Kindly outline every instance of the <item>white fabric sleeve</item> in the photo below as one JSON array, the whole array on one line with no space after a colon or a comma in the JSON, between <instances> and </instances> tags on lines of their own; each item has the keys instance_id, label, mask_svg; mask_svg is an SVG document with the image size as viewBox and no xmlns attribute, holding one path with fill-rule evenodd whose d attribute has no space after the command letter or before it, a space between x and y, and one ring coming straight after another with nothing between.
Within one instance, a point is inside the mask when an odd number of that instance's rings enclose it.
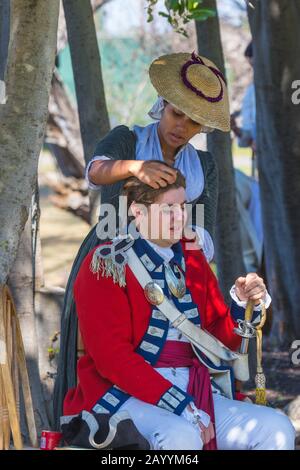
<instances>
[{"instance_id":1,"label":"white fabric sleeve","mask_svg":"<svg viewBox=\"0 0 300 470\"><path fill-rule=\"evenodd\" d=\"M208 231L202 227L200 227L196 225L189 225L189 227L194 229L196 232L198 236L199 240L199 246L203 251L205 256L208 263L213 259L214 253L214 244L212 239Z\"/></svg>"},{"instance_id":2,"label":"white fabric sleeve","mask_svg":"<svg viewBox=\"0 0 300 470\"><path fill-rule=\"evenodd\" d=\"M236 294L235 286L234 284L230 290L230 295L232 299L236 302L238 306L245 308L246 308L247 301L240 301ZM272 300L271 297L267 291L266 292L264 299L262 299L265 305L266 310L270 305ZM254 311L261 311L261 304L254 306Z\"/></svg>"},{"instance_id":3,"label":"white fabric sleeve","mask_svg":"<svg viewBox=\"0 0 300 470\"><path fill-rule=\"evenodd\" d=\"M89 171L91 166L93 162L103 160L109 160L112 158L105 156L95 156L89 161L86 167L85 174L85 179L88 184L88 189L95 190L100 190L102 185L97 185L93 183L89 180Z\"/></svg>"},{"instance_id":4,"label":"white fabric sleeve","mask_svg":"<svg viewBox=\"0 0 300 470\"><path fill-rule=\"evenodd\" d=\"M210 417L207 413L202 410L199 410L195 405L193 401L188 404L192 407L193 411L192 412L188 410L188 407L185 408L181 414L181 416L185 418L188 421L195 427L199 429L198 422L200 421L206 428L209 426L210 422Z\"/></svg>"}]
</instances>

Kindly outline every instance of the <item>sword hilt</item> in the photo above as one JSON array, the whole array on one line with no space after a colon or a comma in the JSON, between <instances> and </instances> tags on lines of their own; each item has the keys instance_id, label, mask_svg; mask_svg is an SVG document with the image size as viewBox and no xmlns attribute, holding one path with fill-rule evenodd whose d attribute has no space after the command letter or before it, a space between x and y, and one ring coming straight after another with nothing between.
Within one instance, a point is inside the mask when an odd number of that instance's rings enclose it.
<instances>
[{"instance_id":1,"label":"sword hilt","mask_svg":"<svg viewBox=\"0 0 300 470\"><path fill-rule=\"evenodd\" d=\"M247 303L245 313L245 322L249 322L250 324L253 315L254 303L254 301L252 300L248 300Z\"/></svg>"},{"instance_id":2,"label":"sword hilt","mask_svg":"<svg viewBox=\"0 0 300 470\"><path fill-rule=\"evenodd\" d=\"M254 305L254 301L248 300L246 305L245 316L244 320L238 320L238 328L234 328L234 332L240 336L242 336L242 340L240 348L240 353L244 354L248 353L249 339L256 336L255 327L251 323L252 318L253 314Z\"/></svg>"}]
</instances>

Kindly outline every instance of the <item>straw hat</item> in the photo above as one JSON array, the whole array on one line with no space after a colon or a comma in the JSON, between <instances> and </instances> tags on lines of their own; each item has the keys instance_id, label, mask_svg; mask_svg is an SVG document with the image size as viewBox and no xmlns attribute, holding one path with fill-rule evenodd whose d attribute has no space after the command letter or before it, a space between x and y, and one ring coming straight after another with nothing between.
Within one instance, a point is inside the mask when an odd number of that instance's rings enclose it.
<instances>
[{"instance_id":1,"label":"straw hat","mask_svg":"<svg viewBox=\"0 0 300 470\"><path fill-rule=\"evenodd\" d=\"M192 54L188 53L176 53L162 56L154 60L151 65L149 71L150 80L160 96L173 105L193 120L201 124L207 128L218 129L225 132L230 131L230 118L228 94L225 79L214 63L208 59L193 52Z\"/></svg>"}]
</instances>

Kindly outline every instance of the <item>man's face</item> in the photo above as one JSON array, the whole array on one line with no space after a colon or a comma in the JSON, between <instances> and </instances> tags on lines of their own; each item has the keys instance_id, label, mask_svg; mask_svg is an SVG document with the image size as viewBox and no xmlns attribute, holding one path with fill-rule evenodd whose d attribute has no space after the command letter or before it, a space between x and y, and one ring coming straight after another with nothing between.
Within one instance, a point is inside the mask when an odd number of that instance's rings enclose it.
<instances>
[{"instance_id":1,"label":"man's face","mask_svg":"<svg viewBox=\"0 0 300 470\"><path fill-rule=\"evenodd\" d=\"M165 142L172 148L176 149L184 145L189 142L191 138L201 131L202 125L194 121L187 116L182 112L173 106L167 102L162 117L159 124L159 132L162 136Z\"/></svg>"},{"instance_id":2,"label":"man's face","mask_svg":"<svg viewBox=\"0 0 300 470\"><path fill-rule=\"evenodd\" d=\"M146 212L137 219L139 230L144 237L161 246L171 246L182 238L184 228L187 221L186 200L185 188L181 188L171 189L160 195L155 202L150 206L148 206Z\"/></svg>"}]
</instances>

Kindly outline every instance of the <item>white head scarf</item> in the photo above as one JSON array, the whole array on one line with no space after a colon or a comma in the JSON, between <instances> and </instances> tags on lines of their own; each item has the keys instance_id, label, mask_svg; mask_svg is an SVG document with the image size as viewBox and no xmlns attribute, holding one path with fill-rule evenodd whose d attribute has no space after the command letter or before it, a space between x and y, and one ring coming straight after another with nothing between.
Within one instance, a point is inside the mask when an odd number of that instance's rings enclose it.
<instances>
[{"instance_id":1,"label":"white head scarf","mask_svg":"<svg viewBox=\"0 0 300 470\"><path fill-rule=\"evenodd\" d=\"M163 97L159 96L158 97L151 109L149 110L148 114L152 119L156 120L160 120L165 106ZM202 126L201 131L201 133L209 133L213 131L215 129L206 126ZM176 106L171 103L170 104L176 108Z\"/></svg>"},{"instance_id":2,"label":"white head scarf","mask_svg":"<svg viewBox=\"0 0 300 470\"><path fill-rule=\"evenodd\" d=\"M148 114L152 119L156 120L160 120L162 116L162 114L164 107L164 101L162 97L160 96L159 95L156 101L148 113Z\"/></svg>"}]
</instances>

